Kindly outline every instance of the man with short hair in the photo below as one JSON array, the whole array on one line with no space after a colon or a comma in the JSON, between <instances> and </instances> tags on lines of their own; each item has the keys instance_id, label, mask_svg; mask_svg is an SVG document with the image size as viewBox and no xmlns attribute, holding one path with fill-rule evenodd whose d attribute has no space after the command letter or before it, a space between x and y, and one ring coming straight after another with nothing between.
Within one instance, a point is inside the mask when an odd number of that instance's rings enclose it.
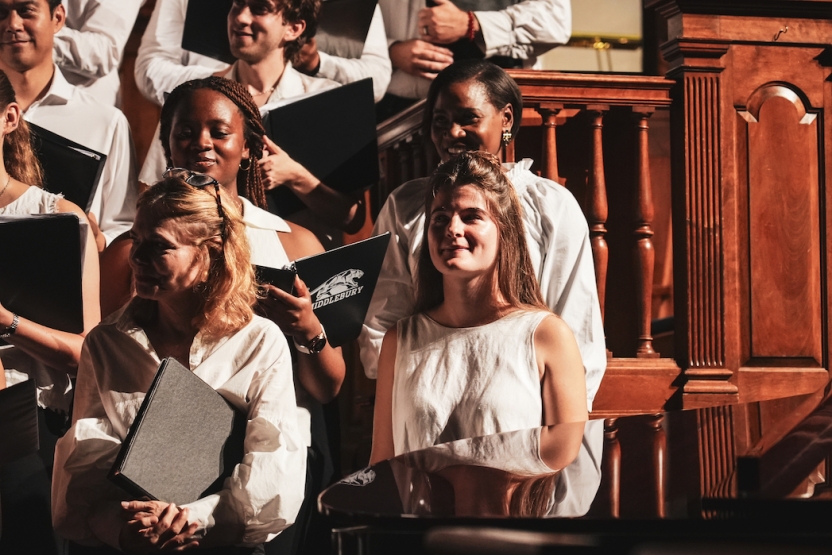
<instances>
[{"instance_id":1,"label":"man with short hair","mask_svg":"<svg viewBox=\"0 0 832 555\"><path fill-rule=\"evenodd\" d=\"M228 34L231 51L237 61L228 68L223 66L213 71L215 75L237 81L245 86L263 114L273 107L297 100L306 95L337 87L339 83L301 73L292 66L292 59L315 33L321 0L234 0L228 16ZM337 192L323 184L303 166L295 161L283 150L266 138L264 151L268 156L259 161L267 190L285 185L310 209L292 215L293 221L313 231L326 248L338 245L342 228L352 233L363 225L364 209L362 199ZM167 163L159 140L152 144L139 176L141 182L151 184L160 179ZM174 11L178 9L183 21L187 0L159 0L148 28L152 28L161 17L175 17ZM179 82L205 76L203 67L198 73L190 67L184 67L187 77ZM146 33L142 44L149 38Z\"/></svg>"},{"instance_id":2,"label":"man with short hair","mask_svg":"<svg viewBox=\"0 0 832 555\"><path fill-rule=\"evenodd\" d=\"M92 97L68 82L53 61L54 36L63 28L66 17L65 9L60 0L0 0L0 67L7 75L14 88L26 120L107 156L100 180L89 208L101 231L97 238L100 251L113 239L131 228L134 215L137 190L134 153L127 121L123 114L114 107L100 104ZM45 183L46 187L60 188L60 184Z\"/></svg>"}]
</instances>

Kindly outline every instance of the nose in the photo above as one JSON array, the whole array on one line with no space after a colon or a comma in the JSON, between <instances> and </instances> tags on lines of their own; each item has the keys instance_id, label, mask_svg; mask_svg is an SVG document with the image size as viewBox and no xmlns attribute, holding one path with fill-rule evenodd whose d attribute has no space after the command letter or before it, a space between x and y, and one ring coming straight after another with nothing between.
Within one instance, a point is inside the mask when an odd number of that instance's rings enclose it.
<instances>
[{"instance_id":1,"label":"nose","mask_svg":"<svg viewBox=\"0 0 832 555\"><path fill-rule=\"evenodd\" d=\"M461 138L465 136L465 132L462 126L457 123L452 123L452 124L449 130L449 135L453 138Z\"/></svg>"},{"instance_id":2,"label":"nose","mask_svg":"<svg viewBox=\"0 0 832 555\"><path fill-rule=\"evenodd\" d=\"M148 247L143 243L137 241L133 243L129 252L129 262L131 266L137 267L145 265L148 263Z\"/></svg>"},{"instance_id":3,"label":"nose","mask_svg":"<svg viewBox=\"0 0 832 555\"><path fill-rule=\"evenodd\" d=\"M205 128L196 136L196 140L190 145L195 149L199 151L211 150L213 147L213 143L210 129Z\"/></svg>"},{"instance_id":4,"label":"nose","mask_svg":"<svg viewBox=\"0 0 832 555\"><path fill-rule=\"evenodd\" d=\"M240 7L236 7L236 3L230 10L228 16L228 23L234 25L246 25L250 23L252 17L250 9L247 2Z\"/></svg>"},{"instance_id":5,"label":"nose","mask_svg":"<svg viewBox=\"0 0 832 555\"><path fill-rule=\"evenodd\" d=\"M458 215L454 215L448 222L447 229L447 233L449 237L461 237L463 234L463 223L461 219Z\"/></svg>"},{"instance_id":6,"label":"nose","mask_svg":"<svg viewBox=\"0 0 832 555\"><path fill-rule=\"evenodd\" d=\"M17 12L17 11L13 9L9 13L8 17L7 17L4 31L13 33L17 31L23 30L22 22L23 20Z\"/></svg>"}]
</instances>

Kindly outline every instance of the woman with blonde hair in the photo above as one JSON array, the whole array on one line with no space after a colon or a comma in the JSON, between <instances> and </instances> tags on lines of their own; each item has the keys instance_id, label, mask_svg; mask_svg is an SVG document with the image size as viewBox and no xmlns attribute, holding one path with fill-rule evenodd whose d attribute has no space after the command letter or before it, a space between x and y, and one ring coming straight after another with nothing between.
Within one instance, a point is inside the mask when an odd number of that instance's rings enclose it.
<instances>
[{"instance_id":1,"label":"woman with blonde hair","mask_svg":"<svg viewBox=\"0 0 832 555\"><path fill-rule=\"evenodd\" d=\"M72 429L57 444L53 493L53 523L58 532L80 545L104 544L130 554L189 547L222 547L222 553L248 553L293 523L303 497L306 451L298 429L290 352L284 336L274 323L253 313L257 292L244 225L238 210L213 177L186 170L176 170L141 195L131 235L130 265L135 279L136 297L91 332L85 342L78 378ZM163 358L173 357L222 394L226 400L247 416L245 454L220 492L180 507L160 501L136 501L105 479ZM189 461L168 461L186 465Z\"/></svg>"},{"instance_id":2,"label":"woman with blonde hair","mask_svg":"<svg viewBox=\"0 0 832 555\"><path fill-rule=\"evenodd\" d=\"M567 324L547 308L541 296L526 243L521 204L495 156L481 152L465 152L440 165L428 183L422 245L418 265L416 314L401 321L385 335L379 360L371 462L455 440L567 422L587 421L586 387L580 350Z\"/></svg>"}]
</instances>

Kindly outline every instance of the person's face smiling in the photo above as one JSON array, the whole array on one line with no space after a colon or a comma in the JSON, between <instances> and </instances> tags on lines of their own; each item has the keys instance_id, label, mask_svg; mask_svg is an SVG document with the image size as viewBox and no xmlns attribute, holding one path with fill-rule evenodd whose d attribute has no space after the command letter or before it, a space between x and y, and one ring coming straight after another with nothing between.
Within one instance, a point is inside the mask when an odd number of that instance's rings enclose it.
<instances>
[{"instance_id":1,"label":"person's face smiling","mask_svg":"<svg viewBox=\"0 0 832 555\"><path fill-rule=\"evenodd\" d=\"M249 158L249 150L246 146L243 117L236 105L223 94L209 89L197 89L184 99L174 113L169 140L172 165L209 175L215 179L227 190L236 190L236 179L241 161L245 158Z\"/></svg>"},{"instance_id":2,"label":"person's face smiling","mask_svg":"<svg viewBox=\"0 0 832 555\"><path fill-rule=\"evenodd\" d=\"M495 107L489 100L486 87L475 79L452 84L438 94L433 110L431 121L431 138L443 163L463 151L485 151L495 155L499 154L502 148L502 134L504 130L509 130L512 124L513 112L511 105L500 108Z\"/></svg>"},{"instance_id":3,"label":"person's face smiling","mask_svg":"<svg viewBox=\"0 0 832 555\"><path fill-rule=\"evenodd\" d=\"M449 189L440 189L432 203L429 218L428 241L431 260L439 272L446 276L474 277L493 274L496 267L499 250L499 230L496 222L492 216L486 199L482 192L472 185L465 185Z\"/></svg>"},{"instance_id":4,"label":"person's face smiling","mask_svg":"<svg viewBox=\"0 0 832 555\"><path fill-rule=\"evenodd\" d=\"M60 5L51 13L47 0L0 0L0 60L5 67L18 72L27 71L42 64L52 64L52 52L55 34L63 27L65 19L64 5Z\"/></svg>"},{"instance_id":5,"label":"person's face smiling","mask_svg":"<svg viewBox=\"0 0 832 555\"><path fill-rule=\"evenodd\" d=\"M305 28L305 24L289 24L284 20L282 11L275 0L234 0L228 15L228 37L233 56L248 63L255 64L263 60L275 50L283 51L286 42L296 39Z\"/></svg>"},{"instance_id":6,"label":"person's face smiling","mask_svg":"<svg viewBox=\"0 0 832 555\"><path fill-rule=\"evenodd\" d=\"M129 263L133 273L137 296L147 299L174 302L178 298L186 297L193 294L194 286L207 278L207 256L203 247L195 245L187 239L186 234L174 219L168 218L158 222L141 208L137 213L130 234L132 242L129 258Z\"/></svg>"}]
</instances>

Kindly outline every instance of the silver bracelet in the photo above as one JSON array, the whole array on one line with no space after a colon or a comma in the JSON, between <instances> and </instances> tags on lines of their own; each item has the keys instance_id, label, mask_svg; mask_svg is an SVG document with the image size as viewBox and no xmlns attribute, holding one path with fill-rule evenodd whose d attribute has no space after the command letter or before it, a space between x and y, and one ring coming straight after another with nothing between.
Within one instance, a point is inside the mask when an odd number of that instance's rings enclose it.
<instances>
[{"instance_id":1,"label":"silver bracelet","mask_svg":"<svg viewBox=\"0 0 832 555\"><path fill-rule=\"evenodd\" d=\"M17 328L19 324L19 319L20 319L18 315L13 313L13 320L10 326L6 328L4 332L0 334L0 339L6 339L15 333Z\"/></svg>"}]
</instances>

